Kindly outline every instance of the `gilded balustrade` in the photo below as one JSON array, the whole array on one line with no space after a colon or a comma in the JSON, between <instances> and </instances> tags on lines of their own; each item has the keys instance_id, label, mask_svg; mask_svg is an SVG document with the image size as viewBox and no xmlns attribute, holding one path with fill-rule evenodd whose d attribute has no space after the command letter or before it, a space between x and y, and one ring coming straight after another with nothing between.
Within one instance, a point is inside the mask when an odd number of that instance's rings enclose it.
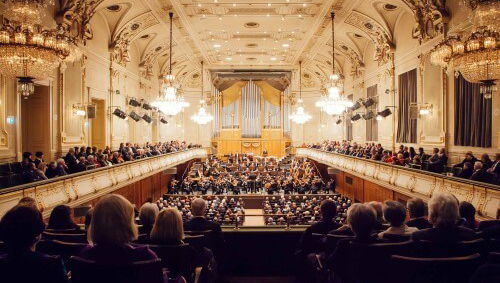
<instances>
[{"instance_id":1,"label":"gilded balustrade","mask_svg":"<svg viewBox=\"0 0 500 283\"><path fill-rule=\"evenodd\" d=\"M0 190L0 217L9 209L18 203L21 198L28 196L35 199L44 216L47 217L55 206L62 204L66 204L72 206L76 206L87 202L95 198L114 191L129 184L131 184L169 168L196 158L203 158L207 156L207 149L201 148L197 148L184 151L171 153L147 158L112 166L79 173L53 179L31 183L15 187Z\"/></svg>"},{"instance_id":2,"label":"gilded balustrade","mask_svg":"<svg viewBox=\"0 0 500 283\"><path fill-rule=\"evenodd\" d=\"M392 190L411 197L419 197L425 200L430 199L434 193L443 192L448 192L453 194L461 201L467 201L472 203L476 208L481 218L496 218L500 203L500 186L467 180L415 169L408 168L341 154L314 149L306 148L296 148L296 154L300 157L306 157L329 166L340 170Z\"/></svg>"}]
</instances>

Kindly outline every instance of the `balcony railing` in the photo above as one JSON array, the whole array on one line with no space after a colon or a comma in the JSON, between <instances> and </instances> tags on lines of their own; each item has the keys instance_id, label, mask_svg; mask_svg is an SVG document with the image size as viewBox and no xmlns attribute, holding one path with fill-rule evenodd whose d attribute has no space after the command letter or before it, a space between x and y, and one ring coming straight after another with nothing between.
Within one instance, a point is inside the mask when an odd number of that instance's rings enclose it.
<instances>
[{"instance_id":1,"label":"balcony railing","mask_svg":"<svg viewBox=\"0 0 500 283\"><path fill-rule=\"evenodd\" d=\"M467 201L473 204L481 217L488 218L496 218L500 205L500 186L445 175L416 169L409 168L337 153L308 148L297 148L296 151L297 156L306 157L387 188L405 195L413 197L419 197L425 200L430 199L434 193L443 192L448 192L453 194L461 201Z\"/></svg>"},{"instance_id":2,"label":"balcony railing","mask_svg":"<svg viewBox=\"0 0 500 283\"><path fill-rule=\"evenodd\" d=\"M49 215L52 208L60 204L67 204L71 206L76 206L87 202L95 198L114 191L129 184L131 184L169 168L196 158L202 158L207 156L207 149L203 148L196 148L183 151L169 153L128 162L107 167L100 168L37 182L30 183L0 190L0 217L9 209L18 203L19 200L24 197L31 197L35 199L45 218Z\"/></svg>"}]
</instances>

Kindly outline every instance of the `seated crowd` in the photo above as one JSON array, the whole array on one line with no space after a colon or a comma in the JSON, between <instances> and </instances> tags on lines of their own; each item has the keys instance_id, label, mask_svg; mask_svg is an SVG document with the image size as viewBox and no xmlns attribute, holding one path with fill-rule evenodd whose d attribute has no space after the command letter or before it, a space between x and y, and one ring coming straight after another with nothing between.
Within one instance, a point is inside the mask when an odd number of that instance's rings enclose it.
<instances>
[{"instance_id":1,"label":"seated crowd","mask_svg":"<svg viewBox=\"0 0 500 283\"><path fill-rule=\"evenodd\" d=\"M439 173L447 173L447 168L448 158L445 149L434 148L432 154L427 154L422 147L418 148L418 152L412 147L400 145L398 152L384 149L381 144L369 143L362 144L343 140L345 141L323 141L325 142L309 145L302 145L312 148L335 152L347 155L379 161L395 165L409 167ZM452 166L452 172L454 176L481 182L496 184L500 184L500 153L495 154L495 160L491 160L488 154L482 154L481 158L477 159L472 152L467 152L463 161Z\"/></svg>"},{"instance_id":2,"label":"seated crowd","mask_svg":"<svg viewBox=\"0 0 500 283\"><path fill-rule=\"evenodd\" d=\"M351 204L351 200L350 200L337 194L324 196L302 196L298 195L292 196L270 197L266 197L263 204L263 208L265 216L265 220L266 225L308 225L316 223L321 219L320 214L320 205L325 200L330 200L336 206L334 214L332 218L337 223L344 223L347 209Z\"/></svg>"},{"instance_id":3,"label":"seated crowd","mask_svg":"<svg viewBox=\"0 0 500 283\"><path fill-rule=\"evenodd\" d=\"M45 161L43 152L36 152L34 158L31 152L24 152L21 164L21 175L22 183L27 183L49 179L92 169L110 166L125 162L188 149L193 148L200 147L200 145L188 144L184 141L171 141L167 142L160 142L155 144L147 143L142 147L137 144L125 143L121 143L117 150L112 150L107 146L103 150L96 147L78 147L70 148L66 155L54 161Z\"/></svg>"},{"instance_id":4,"label":"seated crowd","mask_svg":"<svg viewBox=\"0 0 500 283\"><path fill-rule=\"evenodd\" d=\"M205 211L205 218L221 225L235 225L236 220L237 218L240 225L244 222L245 214L244 203L242 199L214 196L204 196L203 198L206 200L208 209ZM179 196L165 195L155 203L160 211L167 208L176 208L181 213L183 221L187 222L193 218L193 215L191 206L193 201L197 199L195 196Z\"/></svg>"},{"instance_id":5,"label":"seated crowd","mask_svg":"<svg viewBox=\"0 0 500 283\"><path fill-rule=\"evenodd\" d=\"M134 275L131 270L136 262L148 266L146 277L138 280L142 282L193 282L196 266L201 266L203 282L213 282L216 275L214 252L203 241L191 246L188 233L211 233L219 247L222 240L220 225L204 218L207 207L206 201L200 198L192 200L192 218L183 224L181 213L176 208L164 207L160 210L155 203L146 202L141 209L137 219L133 205L121 195L110 194L101 198L87 216L88 228L82 229L72 221L72 209L65 205L58 206L52 211L47 226L43 221L42 216L33 199L26 197L4 215L0 222L0 271L2 282L70 282L110 282L139 282L126 277ZM104 270L116 276L105 281L103 277L102 266L109 268ZM84 272L78 268L91 265L95 267ZM78 242L76 236L83 236ZM119 269L115 274L110 270ZM69 237L76 240L70 242Z\"/></svg>"},{"instance_id":6,"label":"seated crowd","mask_svg":"<svg viewBox=\"0 0 500 283\"><path fill-rule=\"evenodd\" d=\"M485 262L489 252L499 252L500 224L498 220L485 221L483 225L475 219L476 209L468 202L460 202L451 193L439 193L432 197L428 205L418 198L408 200L406 207L401 203L396 201L361 203L352 204L347 211L346 224L338 223L335 218L337 205L333 200L323 200L320 207L322 217L320 221L312 225L305 231L296 254L301 272L300 276L308 282L368 282L408 282L410 276L412 282L469 282L469 278L480 263ZM408 270L398 270L397 264L414 258L409 257L417 257L412 264L416 271L426 263L435 264L432 258L440 258L439 262L445 262L447 257L451 266L461 260L466 261L463 269L451 273L443 263L439 272L430 271L419 273L413 273ZM494 271L486 274L500 279L500 268L497 257ZM470 282L499 282L478 280L485 275L478 269L479 274L473 275L478 281L471 280ZM447 273L443 276L453 277L452 281L443 281L440 272ZM401 262L396 261L399 255Z\"/></svg>"}]
</instances>

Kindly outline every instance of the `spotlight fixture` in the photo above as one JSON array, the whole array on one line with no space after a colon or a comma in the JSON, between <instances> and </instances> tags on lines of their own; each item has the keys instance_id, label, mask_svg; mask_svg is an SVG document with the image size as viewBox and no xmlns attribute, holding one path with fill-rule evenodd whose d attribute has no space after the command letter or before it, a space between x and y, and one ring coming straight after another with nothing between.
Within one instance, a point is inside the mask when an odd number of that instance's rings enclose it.
<instances>
[{"instance_id":1,"label":"spotlight fixture","mask_svg":"<svg viewBox=\"0 0 500 283\"><path fill-rule=\"evenodd\" d=\"M143 102L142 107L143 109L147 110L151 110L153 109L151 105L146 102Z\"/></svg>"},{"instance_id":2,"label":"spotlight fixture","mask_svg":"<svg viewBox=\"0 0 500 283\"><path fill-rule=\"evenodd\" d=\"M164 124L168 124L168 121L163 117L161 117L159 121Z\"/></svg>"},{"instance_id":3,"label":"spotlight fixture","mask_svg":"<svg viewBox=\"0 0 500 283\"><path fill-rule=\"evenodd\" d=\"M117 108L113 111L113 115L114 115L122 119L126 119L127 117L126 113L118 108Z\"/></svg>"},{"instance_id":4,"label":"spotlight fixture","mask_svg":"<svg viewBox=\"0 0 500 283\"><path fill-rule=\"evenodd\" d=\"M141 106L141 103L134 98L130 98L129 101L129 105L134 107L138 107Z\"/></svg>"},{"instance_id":5,"label":"spotlight fixture","mask_svg":"<svg viewBox=\"0 0 500 283\"><path fill-rule=\"evenodd\" d=\"M363 119L365 120L369 120L374 118L374 113L372 111L368 111L367 113L362 115Z\"/></svg>"},{"instance_id":6,"label":"spotlight fixture","mask_svg":"<svg viewBox=\"0 0 500 283\"><path fill-rule=\"evenodd\" d=\"M137 122L141 119L141 115L140 117L136 112L132 111L133 112L130 112L128 116L132 119Z\"/></svg>"},{"instance_id":7,"label":"spotlight fixture","mask_svg":"<svg viewBox=\"0 0 500 283\"><path fill-rule=\"evenodd\" d=\"M387 117L392 114L391 110L388 108L385 109L377 113L377 115L376 119L379 121L386 117Z\"/></svg>"},{"instance_id":8,"label":"spotlight fixture","mask_svg":"<svg viewBox=\"0 0 500 283\"><path fill-rule=\"evenodd\" d=\"M371 97L367 99L363 102L363 104L365 107L366 108L367 108L375 104L377 102L372 98Z\"/></svg>"},{"instance_id":9,"label":"spotlight fixture","mask_svg":"<svg viewBox=\"0 0 500 283\"><path fill-rule=\"evenodd\" d=\"M142 116L142 119L148 123L151 123L152 121L152 119L149 115L145 114Z\"/></svg>"},{"instance_id":10,"label":"spotlight fixture","mask_svg":"<svg viewBox=\"0 0 500 283\"><path fill-rule=\"evenodd\" d=\"M351 117L351 121L356 121L360 119L361 119L361 115L359 113Z\"/></svg>"},{"instance_id":11,"label":"spotlight fixture","mask_svg":"<svg viewBox=\"0 0 500 283\"><path fill-rule=\"evenodd\" d=\"M361 107L361 103L358 101L350 108L353 112L354 111L360 108Z\"/></svg>"},{"instance_id":12,"label":"spotlight fixture","mask_svg":"<svg viewBox=\"0 0 500 283\"><path fill-rule=\"evenodd\" d=\"M342 120L339 118L336 122L337 126L338 125L342 123Z\"/></svg>"}]
</instances>

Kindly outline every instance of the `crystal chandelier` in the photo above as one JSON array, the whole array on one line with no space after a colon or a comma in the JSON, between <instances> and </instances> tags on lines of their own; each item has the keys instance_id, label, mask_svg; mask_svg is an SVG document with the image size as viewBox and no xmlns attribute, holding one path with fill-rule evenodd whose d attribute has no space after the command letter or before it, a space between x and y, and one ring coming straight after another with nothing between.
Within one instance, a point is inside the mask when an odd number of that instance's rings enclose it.
<instances>
[{"instance_id":1,"label":"crystal chandelier","mask_svg":"<svg viewBox=\"0 0 500 283\"><path fill-rule=\"evenodd\" d=\"M204 125L207 124L213 120L214 118L211 114L206 112L206 106L204 98L204 77L203 60L201 63L201 98L200 103L201 103L200 107L195 115L191 116L191 119L196 123L200 125Z\"/></svg>"},{"instance_id":2,"label":"crystal chandelier","mask_svg":"<svg viewBox=\"0 0 500 283\"><path fill-rule=\"evenodd\" d=\"M498 31L498 20L500 12L500 2L493 0L468 0L464 2L473 10L473 32L466 37L456 36L447 37L444 41L439 44L432 50L430 59L433 64L443 67L449 66L462 74L467 81L474 83L480 83L480 91L486 99L491 99L493 92L497 90L495 82L500 76L500 52L499 47L500 35Z\"/></svg>"},{"instance_id":3,"label":"crystal chandelier","mask_svg":"<svg viewBox=\"0 0 500 283\"><path fill-rule=\"evenodd\" d=\"M316 102L316 106L329 115L339 115L344 112L347 108L352 106L352 102L345 99L340 94L342 85L341 80L341 76L335 72L335 62L334 53L335 39L334 24L335 14L333 10L331 12L331 20L332 42L332 73L329 78L329 83L327 89L327 93L320 100Z\"/></svg>"},{"instance_id":4,"label":"crystal chandelier","mask_svg":"<svg viewBox=\"0 0 500 283\"><path fill-rule=\"evenodd\" d=\"M174 116L181 112L185 108L189 106L189 102L185 102L183 98L177 95L177 88L174 83L175 77L172 73L172 39L173 37L172 32L173 14L171 11L169 14L170 23L170 27L169 64L169 73L164 77L164 81L162 87L162 92L157 100L152 103L152 106L156 107L164 114L170 116Z\"/></svg>"},{"instance_id":5,"label":"crystal chandelier","mask_svg":"<svg viewBox=\"0 0 500 283\"><path fill-rule=\"evenodd\" d=\"M76 50L72 40L68 37L60 30L53 30L44 28L41 24L46 6L53 5L53 0L3 0L5 11L3 14L9 19L4 19L0 27L0 74L9 77L18 77L18 94L27 99L34 91L34 79L42 80L46 78L63 60L68 58L72 52Z\"/></svg>"},{"instance_id":6,"label":"crystal chandelier","mask_svg":"<svg viewBox=\"0 0 500 283\"><path fill-rule=\"evenodd\" d=\"M297 124L303 124L309 121L312 117L312 116L305 112L305 110L303 106L302 93L302 82L301 84L302 76L302 62L299 62L300 67L299 76L299 94L298 105L295 112L292 113L289 117L290 120Z\"/></svg>"}]
</instances>

